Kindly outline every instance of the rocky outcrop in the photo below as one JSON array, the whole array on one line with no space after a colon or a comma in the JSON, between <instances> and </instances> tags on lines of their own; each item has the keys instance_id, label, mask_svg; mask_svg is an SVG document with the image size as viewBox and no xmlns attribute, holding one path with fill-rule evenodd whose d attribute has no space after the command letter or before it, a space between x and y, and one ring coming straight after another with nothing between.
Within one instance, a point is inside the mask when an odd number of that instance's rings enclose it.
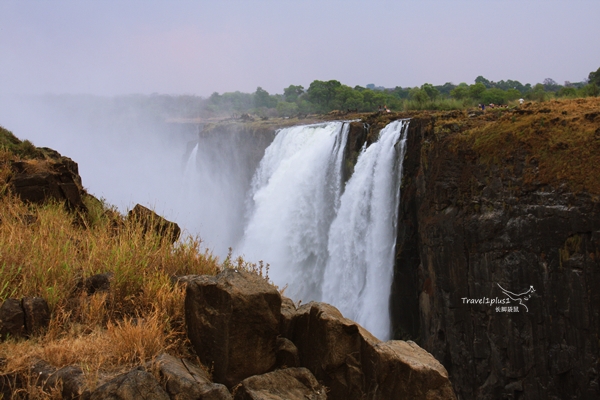
<instances>
[{"instance_id":1,"label":"rocky outcrop","mask_svg":"<svg viewBox=\"0 0 600 400\"><path fill-rule=\"evenodd\" d=\"M185 312L188 336L202 363L212 369L214 380L231 388L248 377L265 373L273 367L276 361L276 340L279 333L281 298L276 289L259 276L241 270L227 269L217 276L199 276L187 283L185 306Z\"/></svg>"},{"instance_id":2,"label":"rocky outcrop","mask_svg":"<svg viewBox=\"0 0 600 400\"><path fill-rule=\"evenodd\" d=\"M39 333L48 326L50 319L50 311L47 303L43 298L37 297L26 297L20 300L11 298L5 300L0 307L0 339L4 339L8 337L18 337L34 335Z\"/></svg>"},{"instance_id":3,"label":"rocky outcrop","mask_svg":"<svg viewBox=\"0 0 600 400\"><path fill-rule=\"evenodd\" d=\"M121 375L120 375L94 390L89 398L91 400L134 400L138 399L153 400L169 400L169 396L152 374L140 368L138 368Z\"/></svg>"},{"instance_id":4,"label":"rocky outcrop","mask_svg":"<svg viewBox=\"0 0 600 400\"><path fill-rule=\"evenodd\" d=\"M23 396L28 387L36 387L48 393L58 390L62 399L69 400L89 398L89 391L86 390L86 385L83 372L81 368L73 365L57 369L42 360L37 359L33 363L30 368L29 374L23 373L23 371L0 375L0 398L4 399L21 398L19 395Z\"/></svg>"},{"instance_id":5,"label":"rocky outcrop","mask_svg":"<svg viewBox=\"0 0 600 400\"><path fill-rule=\"evenodd\" d=\"M286 333L299 349L300 363L312 371L315 375L328 389L328 399L387 399L394 398L451 399L455 398L447 373L443 366L429 354L413 342L395 341L381 342L358 324L343 317L339 311L331 305L313 302L299 308L293 320L291 330Z\"/></svg>"},{"instance_id":6,"label":"rocky outcrop","mask_svg":"<svg viewBox=\"0 0 600 400\"><path fill-rule=\"evenodd\" d=\"M304 400L308 399L315 400L327 400L326 388L319 383L308 369L304 368L287 368L260 375L255 376L244 379L236 390L234 400Z\"/></svg>"},{"instance_id":7,"label":"rocky outcrop","mask_svg":"<svg viewBox=\"0 0 600 400\"><path fill-rule=\"evenodd\" d=\"M443 129L446 123L442 114L437 120L426 118L410 121L398 239L394 298L393 302L395 335L413 338L446 366L459 398L467 399L493 399L506 398L533 399L553 399L600 398L599 357L600 307L600 203L595 195L572 191L565 185L548 184L536 179L536 160L528 157L526 147L516 147L510 158L494 161L477 152ZM524 179L524 171L532 171L533 179Z\"/></svg>"},{"instance_id":8,"label":"rocky outcrop","mask_svg":"<svg viewBox=\"0 0 600 400\"><path fill-rule=\"evenodd\" d=\"M161 383L169 395L171 400L194 400L198 399L211 400L229 400L233 398L230 393L224 385L213 383L209 378L208 374L201 368L187 360L174 357L164 353L156 358L156 364L162 378Z\"/></svg>"},{"instance_id":9,"label":"rocky outcrop","mask_svg":"<svg viewBox=\"0 0 600 400\"><path fill-rule=\"evenodd\" d=\"M25 315L19 299L9 298L4 301L0 307L0 339L4 339L8 337L19 337L24 334L25 326Z\"/></svg>"},{"instance_id":10,"label":"rocky outcrop","mask_svg":"<svg viewBox=\"0 0 600 400\"><path fill-rule=\"evenodd\" d=\"M455 398L447 373L443 366L415 343L399 341L381 342L356 323L343 317L335 307L324 303L310 303L297 309L289 299L282 299L279 293L261 277L244 271L231 269L224 271L216 277L204 276L186 279L186 320L189 338L203 363L213 371L214 380L232 387L241 382L241 391L234 396L238 399L295 398L308 390L307 398L320 398L322 390L312 382L300 368L272 369L299 365L309 370L316 380L327 388L327 398L336 400L408 398L415 399L451 399Z\"/></svg>"},{"instance_id":11,"label":"rocky outcrop","mask_svg":"<svg viewBox=\"0 0 600 400\"><path fill-rule=\"evenodd\" d=\"M69 209L74 210L87 211L83 199L84 192L78 172L77 163L66 157L62 157L56 153L57 160L36 160L16 161L11 164L13 174L9 181L12 191L24 201L39 204L52 200L65 203Z\"/></svg>"},{"instance_id":12,"label":"rocky outcrop","mask_svg":"<svg viewBox=\"0 0 600 400\"><path fill-rule=\"evenodd\" d=\"M178 224L167 220L153 211L137 203L136 205L128 214L128 218L142 225L144 234L149 232L153 232L157 235L165 238L169 240L173 243L180 237L181 230Z\"/></svg>"}]
</instances>

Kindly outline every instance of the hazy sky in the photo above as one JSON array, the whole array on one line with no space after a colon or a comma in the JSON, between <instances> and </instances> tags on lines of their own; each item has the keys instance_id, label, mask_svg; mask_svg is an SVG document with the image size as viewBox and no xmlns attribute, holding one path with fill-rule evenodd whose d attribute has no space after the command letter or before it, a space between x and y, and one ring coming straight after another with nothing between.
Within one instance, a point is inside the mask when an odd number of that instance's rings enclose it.
<instances>
[{"instance_id":1,"label":"hazy sky","mask_svg":"<svg viewBox=\"0 0 600 400\"><path fill-rule=\"evenodd\" d=\"M195 94L203 96L230 91L253 92L259 85L271 93L280 93L291 84L309 85L313 80L335 79L351 86L372 83L387 87L467 82L472 83L479 74L491 80L514 79L526 83L537 83L551 77L558 82L583 80L600 66L600 22L600 0L478 0L333 1L329 0L159 1L96 0L54 1L0 0L0 94L83 93L106 95L137 93Z\"/></svg>"}]
</instances>

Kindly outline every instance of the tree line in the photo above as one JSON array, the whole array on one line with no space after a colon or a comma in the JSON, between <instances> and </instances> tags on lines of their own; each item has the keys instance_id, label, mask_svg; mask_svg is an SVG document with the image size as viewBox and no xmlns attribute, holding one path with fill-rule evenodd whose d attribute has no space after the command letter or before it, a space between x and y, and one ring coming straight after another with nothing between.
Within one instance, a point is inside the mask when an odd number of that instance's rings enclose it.
<instances>
[{"instance_id":1,"label":"tree line","mask_svg":"<svg viewBox=\"0 0 600 400\"><path fill-rule=\"evenodd\" d=\"M525 84L515 80L493 82L479 75L473 84L461 83L457 85L449 82L442 85L433 85L427 82L419 87L408 88L396 87L392 89L356 86L352 88L335 80L324 81L314 80L307 89L300 85L291 85L283 90L283 94L270 94L259 86L254 93L229 92L221 94L215 92L206 101L203 112L220 115L227 114L234 116L249 113L265 117L289 117L317 113L327 113L334 110L364 112L372 112L384 107L394 111L427 109L440 110L462 109L484 104L505 105L522 98L533 101L543 101L553 98L574 98L600 95L600 69L589 73L587 81L571 83L566 81L562 86L549 77L537 85Z\"/></svg>"}]
</instances>

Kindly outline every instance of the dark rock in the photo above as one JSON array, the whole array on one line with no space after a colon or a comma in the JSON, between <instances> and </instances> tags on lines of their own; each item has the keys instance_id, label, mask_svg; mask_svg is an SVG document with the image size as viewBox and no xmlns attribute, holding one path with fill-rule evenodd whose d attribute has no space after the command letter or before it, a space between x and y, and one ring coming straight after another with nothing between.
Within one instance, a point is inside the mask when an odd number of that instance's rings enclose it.
<instances>
[{"instance_id":1,"label":"dark rock","mask_svg":"<svg viewBox=\"0 0 600 400\"><path fill-rule=\"evenodd\" d=\"M598 380L600 345L600 310L600 201L584 192L571 193L564 187L550 187L524 182L523 173L528 167L527 153L515 152L510 160L486 166L472 149L463 148L449 152L450 140L436 138L431 120L414 120L410 124L404 170L413 178L403 187L400 224L395 283L404 287L394 293L394 322L398 332L407 332L446 367L459 397L465 399L600 398ZM502 288L517 294L527 291L531 286L535 289L526 301L509 300ZM463 299L504 300L509 304L468 304ZM416 318L405 318L416 310L413 299L417 299L419 330L410 332ZM515 110L519 114L531 110Z\"/></svg>"},{"instance_id":2,"label":"dark rock","mask_svg":"<svg viewBox=\"0 0 600 400\"><path fill-rule=\"evenodd\" d=\"M48 303L43 298L37 297L26 297L21 300L21 305L24 311L25 329L26 334L29 335L37 334L46 328L47 328L50 320L50 313Z\"/></svg>"},{"instance_id":3,"label":"dark rock","mask_svg":"<svg viewBox=\"0 0 600 400\"><path fill-rule=\"evenodd\" d=\"M373 381L377 382L375 385L371 384L369 398L382 400L395 398L404 399L456 399L455 395L446 370L434 357L415 343L395 340L377 343L373 348L375 353L371 356L372 366L362 366L364 368L373 370L365 371L368 380L371 373Z\"/></svg>"},{"instance_id":4,"label":"dark rock","mask_svg":"<svg viewBox=\"0 0 600 400\"><path fill-rule=\"evenodd\" d=\"M51 388L59 386L61 387L62 398L66 400L80 399L86 394L86 385L83 372L79 366L67 366L57 370L48 377L44 384L44 389L48 391Z\"/></svg>"},{"instance_id":5,"label":"dark rock","mask_svg":"<svg viewBox=\"0 0 600 400\"><path fill-rule=\"evenodd\" d=\"M169 395L171 400L230 400L232 397L227 388L223 385L211 382L207 374L204 370L187 360L176 358L165 353L155 358L162 378L161 382Z\"/></svg>"},{"instance_id":6,"label":"dark rock","mask_svg":"<svg viewBox=\"0 0 600 400\"><path fill-rule=\"evenodd\" d=\"M31 369L31 384L37 386L44 386L52 374L56 373L56 368L52 366L46 362L38 359L32 364Z\"/></svg>"},{"instance_id":7,"label":"dark rock","mask_svg":"<svg viewBox=\"0 0 600 400\"><path fill-rule=\"evenodd\" d=\"M124 374L120 375L94 390L90 396L90 400L136 400L140 399L149 400L169 400L169 395L163 389L155 378L149 373L141 369L135 369Z\"/></svg>"},{"instance_id":8,"label":"dark rock","mask_svg":"<svg viewBox=\"0 0 600 400\"><path fill-rule=\"evenodd\" d=\"M299 359L298 350L294 343L288 339L280 337L281 338L277 338L276 345L276 368L284 368L299 367L300 365Z\"/></svg>"},{"instance_id":9,"label":"dark rock","mask_svg":"<svg viewBox=\"0 0 600 400\"><path fill-rule=\"evenodd\" d=\"M21 305L21 301L17 299L6 299L0 307L0 339L5 339L8 337L20 337L24 334L25 324L25 315Z\"/></svg>"},{"instance_id":10,"label":"dark rock","mask_svg":"<svg viewBox=\"0 0 600 400\"><path fill-rule=\"evenodd\" d=\"M212 370L214 380L231 388L247 377L268 372L276 362L276 340L279 334L281 299L279 292L264 279L257 275L240 270L226 269L217 276L199 276L188 282L186 290L185 307L185 314L188 336L202 363Z\"/></svg>"},{"instance_id":11,"label":"dark rock","mask_svg":"<svg viewBox=\"0 0 600 400\"><path fill-rule=\"evenodd\" d=\"M307 368L287 368L260 375L250 377L242 381L235 394L234 400L327 400L326 388L318 383L313 374Z\"/></svg>"},{"instance_id":12,"label":"dark rock","mask_svg":"<svg viewBox=\"0 0 600 400\"><path fill-rule=\"evenodd\" d=\"M44 165L38 170L29 167L29 162L25 161L12 162L11 168L14 172L9 182L13 191L24 201L33 203L42 204L50 200L65 202L69 209L75 210L86 211L87 209L83 202L82 197L84 191L81 185L81 179L77 172L77 164L68 158L64 157L55 162L41 161L39 163Z\"/></svg>"},{"instance_id":13,"label":"dark rock","mask_svg":"<svg viewBox=\"0 0 600 400\"><path fill-rule=\"evenodd\" d=\"M14 394L20 389L23 388L23 382L21 374L15 373L9 373L0 375L0 399L12 399Z\"/></svg>"},{"instance_id":14,"label":"dark rock","mask_svg":"<svg viewBox=\"0 0 600 400\"><path fill-rule=\"evenodd\" d=\"M110 291L111 280L112 280L114 273L104 273L102 274L97 274L89 277L84 280L83 285L87 294L91 295L97 292L106 292Z\"/></svg>"},{"instance_id":15,"label":"dark rock","mask_svg":"<svg viewBox=\"0 0 600 400\"><path fill-rule=\"evenodd\" d=\"M280 325L280 331L283 336L287 337L291 322L296 312L296 307L293 301L286 297L282 296L281 312Z\"/></svg>"},{"instance_id":16,"label":"dark rock","mask_svg":"<svg viewBox=\"0 0 600 400\"><path fill-rule=\"evenodd\" d=\"M343 317L335 307L324 303L313 302L299 308L293 321L291 338L298 348L301 365L311 370L319 381L329 388L328 399L388 399L393 397L416 399L451 399L455 398L447 373L443 366L429 354L414 343L398 341L381 342L356 323Z\"/></svg>"},{"instance_id":17,"label":"dark rock","mask_svg":"<svg viewBox=\"0 0 600 400\"><path fill-rule=\"evenodd\" d=\"M176 223L169 221L151 210L137 203L136 205L128 214L128 218L136 221L142 224L145 233L152 231L161 237L167 238L169 240L173 243L179 238L181 231L180 227Z\"/></svg>"}]
</instances>

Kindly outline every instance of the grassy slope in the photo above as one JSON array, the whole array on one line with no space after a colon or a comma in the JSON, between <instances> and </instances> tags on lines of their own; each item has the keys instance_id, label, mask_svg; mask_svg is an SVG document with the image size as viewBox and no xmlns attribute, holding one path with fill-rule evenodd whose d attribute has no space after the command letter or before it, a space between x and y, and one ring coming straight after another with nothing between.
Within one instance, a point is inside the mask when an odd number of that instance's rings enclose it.
<instances>
[{"instance_id":1,"label":"grassy slope","mask_svg":"<svg viewBox=\"0 0 600 400\"><path fill-rule=\"evenodd\" d=\"M214 274L223 267L208 251L203 251L197 238L187 237L174 246L157 236L143 235L141 226L128 222L115 211L89 195L84 199L90 211L83 225L59 203L41 206L24 204L9 193L7 182L11 174L10 161L37 158L35 162L53 163L30 143L20 141L4 129L0 129L0 300L36 296L45 298L50 304L52 315L49 330L29 340L11 339L0 343L0 373L19 372L27 376L27 369L35 358L42 359L57 367L73 364L81 365L92 388L103 378L148 360L164 350L177 354L188 354L184 330L183 307L184 290L180 287L174 287L169 278L174 275L199 274ZM77 289L81 280L98 273L113 273L110 291L89 296ZM52 398L51 394L29 387L28 392L35 398Z\"/></svg>"}]
</instances>

